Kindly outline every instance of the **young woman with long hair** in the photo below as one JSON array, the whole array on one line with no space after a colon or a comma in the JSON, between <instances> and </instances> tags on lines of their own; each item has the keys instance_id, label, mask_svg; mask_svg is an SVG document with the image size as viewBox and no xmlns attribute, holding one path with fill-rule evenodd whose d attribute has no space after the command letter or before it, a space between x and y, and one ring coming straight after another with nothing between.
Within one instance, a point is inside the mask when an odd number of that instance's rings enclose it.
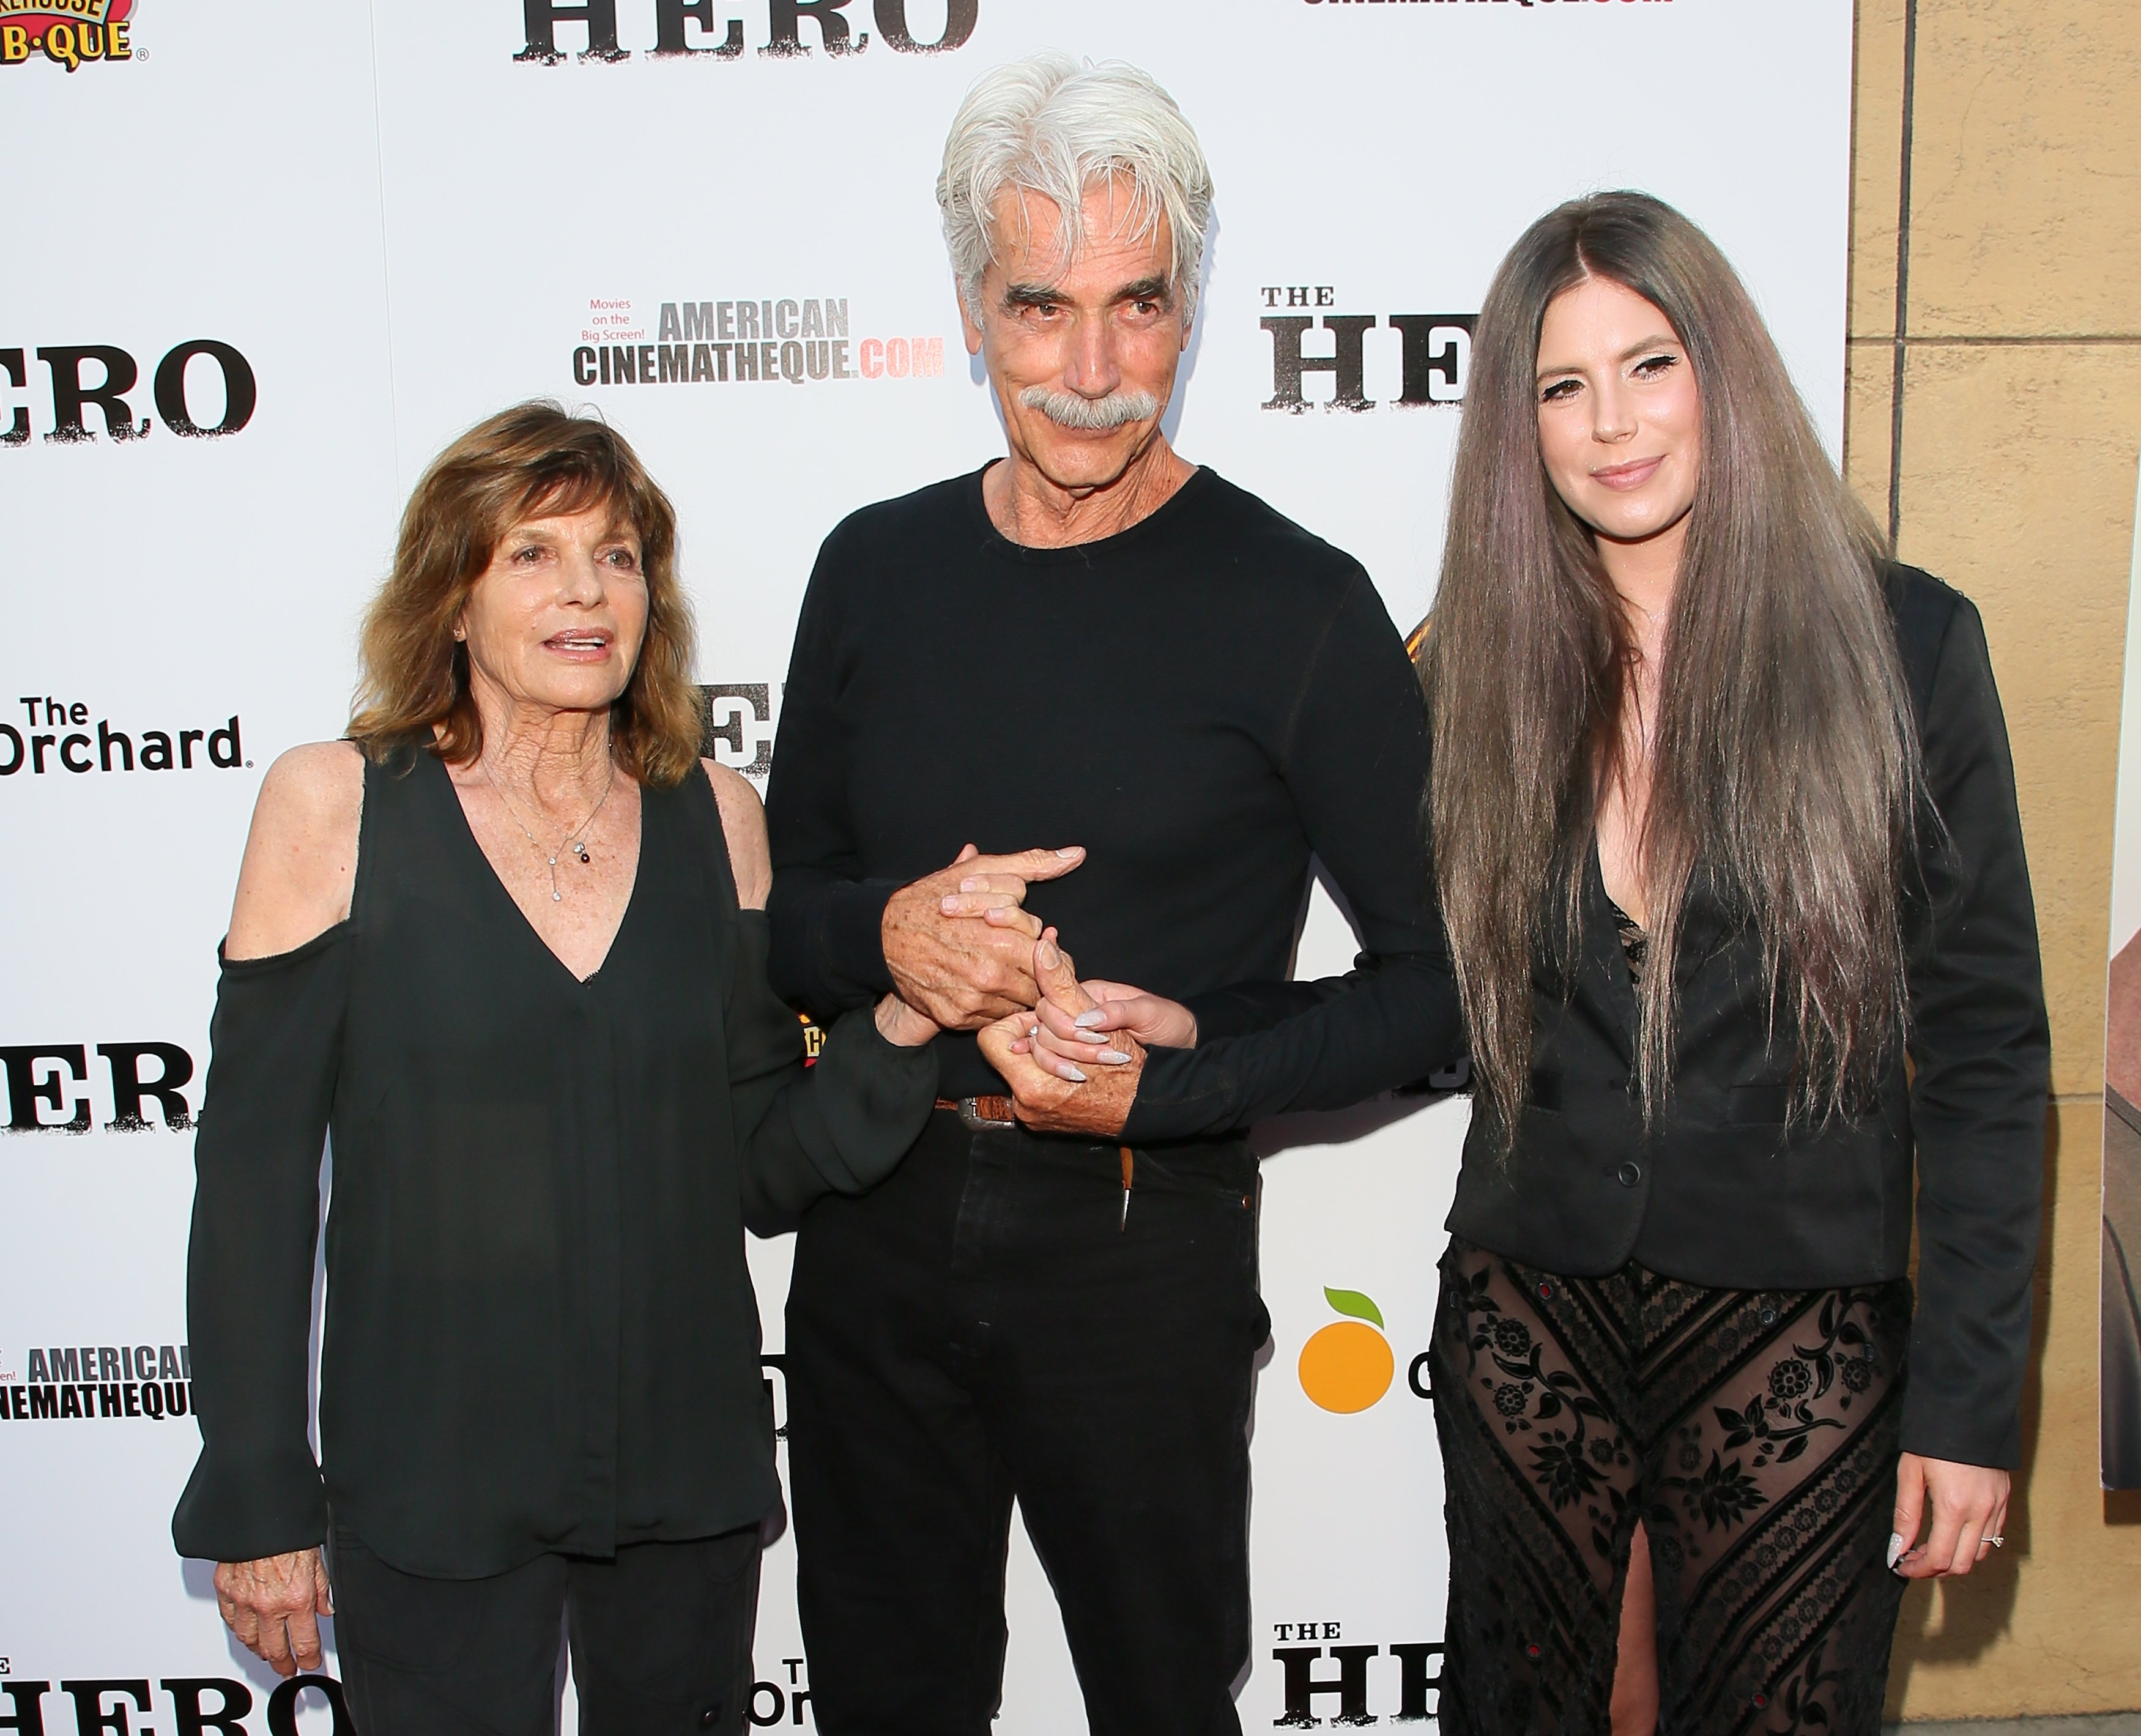
<instances>
[{"instance_id":1,"label":"young woman with long hair","mask_svg":"<svg viewBox=\"0 0 2141 1736\"><path fill-rule=\"evenodd\" d=\"M1613 192L1564 204L1531 227L1499 270L1479 320L1436 612L1419 652L1434 744L1429 806L1436 878L1471 1041L1476 1085L1432 1352L1454 1567L1440 1719L1449 1732L1875 1732L1903 1579L1966 1572L2002 1541L2028 1340L2049 1060L2035 930L2006 735L1977 611L1939 581L1892 561L1824 452L1750 295L1712 242L1654 198ZM1916 1184L1917 1293L1907 1281Z\"/></svg>"}]
</instances>

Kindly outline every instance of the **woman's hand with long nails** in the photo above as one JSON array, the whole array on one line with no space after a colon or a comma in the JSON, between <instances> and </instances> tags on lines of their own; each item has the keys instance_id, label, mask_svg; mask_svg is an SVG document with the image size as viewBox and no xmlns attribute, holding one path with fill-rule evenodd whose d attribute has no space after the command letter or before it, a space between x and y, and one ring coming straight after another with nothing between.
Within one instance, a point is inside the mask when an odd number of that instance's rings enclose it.
<instances>
[{"instance_id":1,"label":"woman's hand with long nails","mask_svg":"<svg viewBox=\"0 0 2141 1736\"><path fill-rule=\"evenodd\" d=\"M1110 1046L1125 1058L1088 1073L1079 1063L1036 1051L1033 1040L1041 1027L1038 1011L1011 1015L982 1030L979 1040L983 1055L1005 1079L1011 1090L1018 1120L1036 1130L1112 1137L1121 1130L1134 1101L1145 1055L1144 1045L1125 1028L1110 1031ZM1046 930L1033 948L1033 972L1042 1004L1051 1006L1066 1027L1075 1028L1077 1018L1100 1006L1079 982L1070 960L1061 951L1054 928Z\"/></svg>"},{"instance_id":2,"label":"woman's hand with long nails","mask_svg":"<svg viewBox=\"0 0 2141 1736\"><path fill-rule=\"evenodd\" d=\"M1016 1052L1036 1052L1042 1065L1069 1079L1100 1067L1127 1065L1132 1058L1127 1047L1115 1040L1120 1033L1148 1047L1194 1048L1198 1035L1195 1017L1185 1006L1124 983L1090 978L1078 986L1091 1005L1075 1014L1045 996L1034 1007L1040 1031L1013 1045Z\"/></svg>"}]
</instances>

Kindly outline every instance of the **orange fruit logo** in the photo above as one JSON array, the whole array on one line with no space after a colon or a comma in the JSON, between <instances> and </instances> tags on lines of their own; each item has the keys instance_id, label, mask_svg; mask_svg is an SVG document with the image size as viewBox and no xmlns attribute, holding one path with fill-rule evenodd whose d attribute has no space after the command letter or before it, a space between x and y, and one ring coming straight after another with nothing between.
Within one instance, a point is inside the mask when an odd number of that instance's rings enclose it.
<instances>
[{"instance_id":1,"label":"orange fruit logo","mask_svg":"<svg viewBox=\"0 0 2141 1736\"><path fill-rule=\"evenodd\" d=\"M1354 1414L1371 1407L1384 1396L1394 1379L1395 1361L1380 1311L1369 1297L1359 1292L1326 1287L1324 1293L1333 1311L1351 1317L1324 1326L1307 1340L1298 1359L1298 1375L1305 1394L1320 1408L1338 1414Z\"/></svg>"}]
</instances>

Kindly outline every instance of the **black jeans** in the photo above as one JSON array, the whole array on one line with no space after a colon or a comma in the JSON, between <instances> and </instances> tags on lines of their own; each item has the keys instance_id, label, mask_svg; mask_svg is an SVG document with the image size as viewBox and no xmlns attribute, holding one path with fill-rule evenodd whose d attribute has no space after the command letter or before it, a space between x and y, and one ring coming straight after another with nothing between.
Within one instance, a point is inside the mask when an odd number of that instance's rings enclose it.
<instances>
[{"instance_id":1,"label":"black jeans","mask_svg":"<svg viewBox=\"0 0 2141 1736\"><path fill-rule=\"evenodd\" d=\"M986 1736L1000 1694L1006 1637L1004 1576L1013 1495L1059 1601L1091 1729L1099 1736L1231 1736L1239 1729L1231 1690L1248 1660L1248 1428L1255 1356L1269 1329L1256 1287L1254 1159L1240 1146L1138 1156L1126 1220L1118 1148L1011 1134L973 1134L940 1111L895 1175L870 1195L814 1206L800 1230L787 1311L791 1495L799 1552L799 1602L819 1730L826 1736Z\"/></svg>"},{"instance_id":2,"label":"black jeans","mask_svg":"<svg viewBox=\"0 0 2141 1736\"><path fill-rule=\"evenodd\" d=\"M651 1736L711 1731L737 1736L747 1728L761 1544L756 1528L689 1542L628 1545L609 1560L548 1554L499 1576L465 1581L407 1575L382 1561L345 1528L335 1528L328 1547L337 1653L349 1709L360 1736L549 1736L556 1727L561 1616L567 1625L583 1736Z\"/></svg>"}]
</instances>

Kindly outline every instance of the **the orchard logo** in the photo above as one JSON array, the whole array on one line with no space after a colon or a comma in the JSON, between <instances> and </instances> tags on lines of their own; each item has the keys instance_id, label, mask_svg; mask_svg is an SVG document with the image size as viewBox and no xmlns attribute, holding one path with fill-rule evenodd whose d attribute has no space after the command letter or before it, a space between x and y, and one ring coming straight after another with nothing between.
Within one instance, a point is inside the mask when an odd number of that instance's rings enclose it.
<instances>
[{"instance_id":1,"label":"the orchard logo","mask_svg":"<svg viewBox=\"0 0 2141 1736\"><path fill-rule=\"evenodd\" d=\"M110 717L91 717L89 704L48 696L25 695L16 699L23 713L22 724L0 720L0 779L22 775L34 779L62 773L82 776L117 774L239 770L252 765L243 747L241 720L237 714L192 728L165 726L145 728L131 719L125 728L114 728Z\"/></svg>"},{"instance_id":2,"label":"the orchard logo","mask_svg":"<svg viewBox=\"0 0 2141 1736\"><path fill-rule=\"evenodd\" d=\"M1326 1287L1324 1294L1332 1310L1347 1317L1322 1327L1304 1344L1297 1363L1301 1383L1307 1396L1322 1409L1347 1414L1366 1409L1378 1402L1388 1390L1395 1374L1395 1359L1381 1314L1371 1298L1358 1291Z\"/></svg>"},{"instance_id":3,"label":"the orchard logo","mask_svg":"<svg viewBox=\"0 0 2141 1736\"><path fill-rule=\"evenodd\" d=\"M1326 1287L1323 1293L1331 1309L1343 1317L1322 1327L1304 1343L1297 1361L1297 1374L1303 1392L1319 1408L1337 1414L1351 1414L1366 1410L1382 1400L1393 1384L1396 1362L1382 1313L1372 1298L1357 1291ZM1429 1354L1424 1350L1410 1360L1406 1385L1416 1398L1431 1400L1432 1392L1425 1379Z\"/></svg>"},{"instance_id":4,"label":"the orchard logo","mask_svg":"<svg viewBox=\"0 0 2141 1736\"><path fill-rule=\"evenodd\" d=\"M717 64L741 61L747 46L746 18L759 27L757 54L775 60L808 57L815 47L838 58L869 50L873 33L899 54L937 54L958 49L972 37L977 23L980 0L944 0L943 27L935 37L917 36L904 0L654 0L648 5L623 7L623 23L652 58L702 60ZM519 62L555 66L574 52L583 62L614 64L632 61L635 52L622 34L618 0L522 0L525 44L512 57Z\"/></svg>"},{"instance_id":5,"label":"the orchard logo","mask_svg":"<svg viewBox=\"0 0 2141 1736\"><path fill-rule=\"evenodd\" d=\"M134 0L0 0L0 66L20 66L38 57L71 73L86 65L127 61L135 57L130 38Z\"/></svg>"}]
</instances>

